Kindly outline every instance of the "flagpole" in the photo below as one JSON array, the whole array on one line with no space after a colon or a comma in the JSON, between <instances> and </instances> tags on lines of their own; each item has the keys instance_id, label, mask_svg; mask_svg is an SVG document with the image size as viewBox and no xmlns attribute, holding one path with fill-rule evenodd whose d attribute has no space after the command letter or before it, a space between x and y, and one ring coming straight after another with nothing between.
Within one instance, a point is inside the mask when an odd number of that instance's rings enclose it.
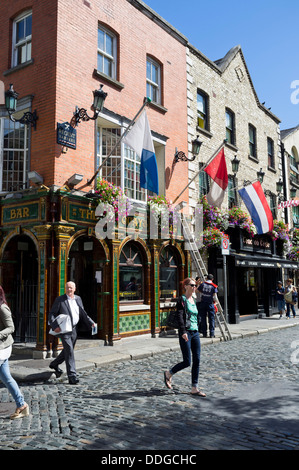
<instances>
[{"instance_id":1,"label":"flagpole","mask_svg":"<svg viewBox=\"0 0 299 470\"><path fill-rule=\"evenodd\" d=\"M254 180L250 182L247 183L249 184L245 184L244 186L244 184L241 186L237 186L233 188L228 189L231 191L238 189L238 190L250 185L251 184L255 183L256 182L260 180L257 179L255 180Z\"/></svg>"},{"instance_id":2,"label":"flagpole","mask_svg":"<svg viewBox=\"0 0 299 470\"><path fill-rule=\"evenodd\" d=\"M87 181L87 183L79 188L76 189L80 190L88 186L90 186L94 179L95 179L99 172L102 167L111 156L113 152L117 147L129 131L135 122L137 118L143 110L151 101L152 100L148 97L144 99L144 103L143 104L137 113L131 121L112 149L111 150L107 157L103 160L101 164L97 169L95 173L91 179Z\"/></svg>"},{"instance_id":3,"label":"flagpole","mask_svg":"<svg viewBox=\"0 0 299 470\"><path fill-rule=\"evenodd\" d=\"M189 182L185 187L174 200L173 203L174 204L183 193L190 185L193 181L208 165L213 159L220 151L224 146L227 141L225 138L223 142L219 147L208 160L200 169Z\"/></svg>"}]
</instances>

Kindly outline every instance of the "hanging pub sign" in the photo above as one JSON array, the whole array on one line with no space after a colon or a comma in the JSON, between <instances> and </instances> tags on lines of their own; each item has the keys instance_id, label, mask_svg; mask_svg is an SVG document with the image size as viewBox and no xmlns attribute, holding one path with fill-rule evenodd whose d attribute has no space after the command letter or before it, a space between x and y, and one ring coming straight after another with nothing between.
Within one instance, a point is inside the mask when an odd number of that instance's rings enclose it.
<instances>
[{"instance_id":1,"label":"hanging pub sign","mask_svg":"<svg viewBox=\"0 0 299 470\"><path fill-rule=\"evenodd\" d=\"M57 144L74 149L76 149L76 129L71 126L69 122L66 122L62 123L57 123Z\"/></svg>"}]
</instances>

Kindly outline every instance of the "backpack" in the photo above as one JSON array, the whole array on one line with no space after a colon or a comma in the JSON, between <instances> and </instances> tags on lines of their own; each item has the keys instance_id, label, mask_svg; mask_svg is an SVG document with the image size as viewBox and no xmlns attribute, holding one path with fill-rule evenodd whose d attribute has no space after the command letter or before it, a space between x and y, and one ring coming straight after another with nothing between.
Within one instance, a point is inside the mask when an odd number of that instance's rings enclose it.
<instances>
[{"instance_id":1,"label":"backpack","mask_svg":"<svg viewBox=\"0 0 299 470\"><path fill-rule=\"evenodd\" d=\"M174 329L179 329L178 318L178 312L176 307L176 310L171 310L168 315L166 322L166 326L167 326ZM185 309L185 304L183 298L182 300L182 304Z\"/></svg>"}]
</instances>

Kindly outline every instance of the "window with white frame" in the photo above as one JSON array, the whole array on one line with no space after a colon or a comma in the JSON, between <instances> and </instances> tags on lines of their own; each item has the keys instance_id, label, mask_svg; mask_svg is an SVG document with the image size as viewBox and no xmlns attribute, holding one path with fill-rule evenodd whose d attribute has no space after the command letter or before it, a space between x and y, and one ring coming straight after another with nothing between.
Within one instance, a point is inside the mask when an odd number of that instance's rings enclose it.
<instances>
[{"instance_id":1,"label":"window with white frame","mask_svg":"<svg viewBox=\"0 0 299 470\"><path fill-rule=\"evenodd\" d=\"M12 57L12 67L25 63L31 59L32 28L32 11L23 14L15 19L13 24Z\"/></svg>"},{"instance_id":2,"label":"window with white frame","mask_svg":"<svg viewBox=\"0 0 299 470\"><path fill-rule=\"evenodd\" d=\"M140 156L137 155L136 152L126 145L117 144L121 134L121 128L104 128L98 127L97 152L97 166L98 168L108 155L110 155L102 167L99 175L106 180L122 188L126 196L134 200L146 202L147 196L152 194L152 192L140 187ZM113 149L112 155L110 154Z\"/></svg>"},{"instance_id":3,"label":"window with white frame","mask_svg":"<svg viewBox=\"0 0 299 470\"><path fill-rule=\"evenodd\" d=\"M116 35L102 25L99 25L98 30L97 69L99 72L103 73L113 79L117 79L117 74L116 70L117 64L117 39Z\"/></svg>"},{"instance_id":4,"label":"window with white frame","mask_svg":"<svg viewBox=\"0 0 299 470\"><path fill-rule=\"evenodd\" d=\"M146 91L147 95L154 103L161 104L161 67L155 60L150 57L147 57L146 76Z\"/></svg>"},{"instance_id":5,"label":"window with white frame","mask_svg":"<svg viewBox=\"0 0 299 470\"><path fill-rule=\"evenodd\" d=\"M0 191L16 191L27 187L27 178L29 167L29 136L30 132L28 126L17 122L13 122L8 119L0 119L0 133L1 137L0 146L0 159L1 163L0 172Z\"/></svg>"}]
</instances>

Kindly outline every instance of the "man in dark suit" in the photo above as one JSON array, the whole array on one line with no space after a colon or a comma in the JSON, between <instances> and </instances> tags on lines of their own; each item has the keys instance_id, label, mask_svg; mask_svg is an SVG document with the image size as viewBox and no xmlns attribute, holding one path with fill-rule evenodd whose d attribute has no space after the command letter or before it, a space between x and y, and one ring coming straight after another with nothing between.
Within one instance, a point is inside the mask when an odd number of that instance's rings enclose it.
<instances>
[{"instance_id":1,"label":"man in dark suit","mask_svg":"<svg viewBox=\"0 0 299 470\"><path fill-rule=\"evenodd\" d=\"M50 311L49 316L49 323L53 331L62 339L63 349L59 355L50 363L49 367L55 371L56 377L60 377L63 372L59 367L60 364L65 361L66 365L67 373L70 384L77 384L79 381L77 377L75 364L74 349L77 338L77 326L79 322L83 322L86 327L90 329L94 326L94 321L89 317L84 309L81 297L75 294L76 286L74 282L70 281L66 283L66 293L63 295L56 298ZM61 330L55 318L61 314L69 315L72 323L72 331L58 335Z\"/></svg>"}]
</instances>

